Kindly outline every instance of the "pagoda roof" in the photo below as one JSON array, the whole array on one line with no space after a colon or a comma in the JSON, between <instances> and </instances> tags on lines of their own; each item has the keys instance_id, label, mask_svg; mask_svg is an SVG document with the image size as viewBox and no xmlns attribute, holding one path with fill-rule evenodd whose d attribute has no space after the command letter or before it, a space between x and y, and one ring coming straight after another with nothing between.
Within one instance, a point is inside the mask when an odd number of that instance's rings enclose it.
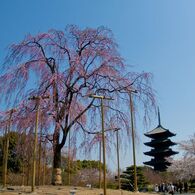
<instances>
[{"instance_id":1,"label":"pagoda roof","mask_svg":"<svg viewBox=\"0 0 195 195\"><path fill-rule=\"evenodd\" d=\"M160 125L159 124L156 128L144 134L146 136L151 138L164 137L171 137L177 135L171 132L167 129L166 129Z\"/></svg>"},{"instance_id":2,"label":"pagoda roof","mask_svg":"<svg viewBox=\"0 0 195 195\"><path fill-rule=\"evenodd\" d=\"M172 146L177 144L173 142L169 139L166 139L162 138L160 139L154 139L149 142L143 143L147 146L154 147L162 146L160 147L164 146L168 146L166 147Z\"/></svg>"},{"instance_id":3,"label":"pagoda roof","mask_svg":"<svg viewBox=\"0 0 195 195\"><path fill-rule=\"evenodd\" d=\"M159 108L158 110L158 126L154 129L144 134L145 136L156 139L157 138L162 138L160 139L165 138L171 137L177 135L171 132L167 129L165 128L161 125L160 115Z\"/></svg>"},{"instance_id":4,"label":"pagoda roof","mask_svg":"<svg viewBox=\"0 0 195 195\"><path fill-rule=\"evenodd\" d=\"M167 157L173 155L178 154L178 152L174 151L173 150L169 148L167 149L160 148L158 149L152 149L152 150L148 152L144 152L145 155L152 156L162 156Z\"/></svg>"},{"instance_id":5,"label":"pagoda roof","mask_svg":"<svg viewBox=\"0 0 195 195\"><path fill-rule=\"evenodd\" d=\"M166 164L168 165L164 164L160 164L152 165L145 163L147 165L154 167L154 171L158 171L162 172L167 170L167 168L171 165Z\"/></svg>"},{"instance_id":6,"label":"pagoda roof","mask_svg":"<svg viewBox=\"0 0 195 195\"><path fill-rule=\"evenodd\" d=\"M156 160L157 159L152 159L151 161L143 162L145 165L153 166L155 171L165 171L168 167L169 165L170 167L171 163L164 159L160 159Z\"/></svg>"},{"instance_id":7,"label":"pagoda roof","mask_svg":"<svg viewBox=\"0 0 195 195\"><path fill-rule=\"evenodd\" d=\"M170 166L171 164L171 163L164 159L157 160L155 159L151 159L150 161L144 162L143 163L147 165L153 166L160 165Z\"/></svg>"}]
</instances>

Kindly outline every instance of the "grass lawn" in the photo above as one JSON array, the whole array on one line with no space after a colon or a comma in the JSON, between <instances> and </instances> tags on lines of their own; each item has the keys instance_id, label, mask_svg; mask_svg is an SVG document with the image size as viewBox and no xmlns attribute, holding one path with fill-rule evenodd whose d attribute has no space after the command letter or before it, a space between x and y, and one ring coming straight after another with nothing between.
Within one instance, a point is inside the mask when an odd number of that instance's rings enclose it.
<instances>
[{"instance_id":1,"label":"grass lawn","mask_svg":"<svg viewBox=\"0 0 195 195\"><path fill-rule=\"evenodd\" d=\"M102 193L103 195L103 189L93 189L78 187L74 188L76 187L58 186L44 186L36 187L35 193L31 193L31 187L27 186L29 187L8 186L8 189L5 190L1 188L0 190L0 194L3 195L10 195L27 194L48 195L70 195L70 191L73 190L77 191L76 192L75 195L99 195ZM129 192L122 190L115 190L107 189L107 195L132 195L136 194L143 195L148 195L153 193L143 193L139 192L137 193Z\"/></svg>"}]
</instances>

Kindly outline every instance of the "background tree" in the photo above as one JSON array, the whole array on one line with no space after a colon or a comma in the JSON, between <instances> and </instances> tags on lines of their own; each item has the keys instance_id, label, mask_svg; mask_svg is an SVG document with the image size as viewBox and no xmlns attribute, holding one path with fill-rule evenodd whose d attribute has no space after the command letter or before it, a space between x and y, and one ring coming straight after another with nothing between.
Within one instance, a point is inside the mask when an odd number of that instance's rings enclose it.
<instances>
[{"instance_id":1,"label":"background tree","mask_svg":"<svg viewBox=\"0 0 195 195\"><path fill-rule=\"evenodd\" d=\"M67 136L70 129L78 131L80 129L94 131L101 128L97 125L97 119L99 119L99 103L93 99L88 98L88 94L96 94L114 97L115 101L106 102L106 128L113 125L120 124L121 128L128 130L129 121L126 114L128 111L124 105L129 104L128 97L129 92L133 89L139 91L135 98L142 103L146 119L155 103L153 91L151 87L151 74L145 73L128 72L124 61L117 51L117 45L110 30L106 28L102 27L95 29L88 28L81 30L75 26L69 26L63 31L57 30L53 30L33 36L28 34L23 41L17 44L11 45L3 67L1 71L0 82L0 91L2 95L0 100L10 106L17 106L17 110L14 114L13 119L13 124L21 131L26 131L33 132L37 105L37 101L29 101L28 98L34 96L39 97L40 109L42 113L42 127L46 131L42 133L53 135L50 138L53 144L53 184L61 184L61 178L55 176L61 167L61 151L66 141ZM49 99L43 99L44 96L49 96ZM82 134L83 139L86 136ZM112 116L109 111L112 111Z\"/></svg>"},{"instance_id":2,"label":"background tree","mask_svg":"<svg viewBox=\"0 0 195 195\"><path fill-rule=\"evenodd\" d=\"M16 132L10 132L8 136L9 136L9 141L8 158L8 170L12 172L18 173L21 169L21 160L17 154L17 145L19 137L18 133ZM0 166L2 169L3 163L3 156L4 150L3 152L3 147L5 143L6 138L7 137L4 136L0 137Z\"/></svg>"},{"instance_id":3,"label":"background tree","mask_svg":"<svg viewBox=\"0 0 195 195\"><path fill-rule=\"evenodd\" d=\"M155 185L156 184L162 184L160 183L165 182L164 178L161 173L161 172L154 171L151 167L145 166L144 171L143 169L144 175L150 183L151 184Z\"/></svg>"},{"instance_id":4,"label":"background tree","mask_svg":"<svg viewBox=\"0 0 195 195\"><path fill-rule=\"evenodd\" d=\"M9 136L8 165L8 183L12 185L26 185L28 186L31 182L32 157L33 149L33 135L29 135L24 133L21 134L17 132L11 132L10 131ZM46 183L42 180L45 180L48 185L52 182L47 179L43 179L47 175L49 175L51 171L50 172L51 163L47 162L47 158L46 154L42 155L41 162L42 160L41 172L41 176L38 178L37 176L37 184L40 179L40 183ZM4 152L3 147L7 135L5 137L5 135L0 137L0 183L2 183L2 179L3 157ZM44 145L43 152L47 153L48 148L45 144ZM37 167L37 173L38 171L38 165Z\"/></svg>"},{"instance_id":5,"label":"background tree","mask_svg":"<svg viewBox=\"0 0 195 195\"><path fill-rule=\"evenodd\" d=\"M74 183L74 185L85 186L87 185L85 184L90 184L94 187L98 187L99 183L99 161L91 160L75 160L71 162L70 172L71 174L71 183ZM64 171L63 174L63 176L64 183L67 183L67 179L64 179L68 177L68 157L62 156L62 167ZM102 168L103 168L103 164L101 163Z\"/></svg>"},{"instance_id":6,"label":"background tree","mask_svg":"<svg viewBox=\"0 0 195 195\"><path fill-rule=\"evenodd\" d=\"M183 156L182 157L182 158L176 160L172 159L169 159L172 161L172 165L169 169L170 172L174 175L177 180L187 180L185 181L194 180L195 178L195 134L188 140L186 140L179 143L180 150Z\"/></svg>"},{"instance_id":7,"label":"background tree","mask_svg":"<svg viewBox=\"0 0 195 195\"><path fill-rule=\"evenodd\" d=\"M195 134L191 136L189 140L183 141L179 143L179 145L180 149L184 152L184 156L189 157L195 157Z\"/></svg>"}]
</instances>

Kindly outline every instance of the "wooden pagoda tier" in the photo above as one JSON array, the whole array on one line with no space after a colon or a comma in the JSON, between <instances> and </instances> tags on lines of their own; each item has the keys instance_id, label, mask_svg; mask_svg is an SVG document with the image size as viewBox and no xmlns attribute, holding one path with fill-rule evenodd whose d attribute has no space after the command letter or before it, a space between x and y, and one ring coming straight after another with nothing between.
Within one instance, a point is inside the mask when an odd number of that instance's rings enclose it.
<instances>
[{"instance_id":1,"label":"wooden pagoda tier","mask_svg":"<svg viewBox=\"0 0 195 195\"><path fill-rule=\"evenodd\" d=\"M166 145L172 146L177 144L173 142L169 139L165 139L163 138L161 139L156 140L154 139L149 142L144 143L145 145L150 147L161 146L168 146Z\"/></svg>"},{"instance_id":2,"label":"wooden pagoda tier","mask_svg":"<svg viewBox=\"0 0 195 195\"><path fill-rule=\"evenodd\" d=\"M151 161L145 162L143 163L150 166L153 166L155 171L166 171L167 168L169 168L167 167L171 165L171 163L163 159L151 159Z\"/></svg>"},{"instance_id":3,"label":"wooden pagoda tier","mask_svg":"<svg viewBox=\"0 0 195 195\"><path fill-rule=\"evenodd\" d=\"M159 148L157 149L156 148L152 149L152 150L148 152L144 152L145 155L152 156L156 156L156 157L164 155L162 156L169 156L179 153L177 152L176 152L169 148Z\"/></svg>"},{"instance_id":4,"label":"wooden pagoda tier","mask_svg":"<svg viewBox=\"0 0 195 195\"><path fill-rule=\"evenodd\" d=\"M163 127L162 126L160 120L160 114L158 111L158 121L159 123L157 127L151 131L148 132L144 134L146 136L152 139L150 140L152 141L144 143L145 145L151 147L152 149L148 152L146 152L143 154L153 157L150 161L146 162L144 162L144 164L155 167L154 168L154 170L159 171L165 171L171 163L166 160L167 158L178 153L178 152L172 150L170 147L175 145L177 144L173 142L168 138L177 135L173 133Z\"/></svg>"},{"instance_id":5,"label":"wooden pagoda tier","mask_svg":"<svg viewBox=\"0 0 195 195\"><path fill-rule=\"evenodd\" d=\"M167 166L171 165L171 163L167 161L165 161L161 159L150 159L152 160L144 163L151 166L153 166L157 164L165 164Z\"/></svg>"}]
</instances>

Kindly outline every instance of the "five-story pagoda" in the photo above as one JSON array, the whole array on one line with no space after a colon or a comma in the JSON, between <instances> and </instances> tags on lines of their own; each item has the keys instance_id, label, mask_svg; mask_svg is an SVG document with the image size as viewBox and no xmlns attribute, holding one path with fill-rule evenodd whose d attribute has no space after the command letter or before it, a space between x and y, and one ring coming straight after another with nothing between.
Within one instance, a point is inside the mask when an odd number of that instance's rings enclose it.
<instances>
[{"instance_id":1,"label":"five-story pagoda","mask_svg":"<svg viewBox=\"0 0 195 195\"><path fill-rule=\"evenodd\" d=\"M154 129L144 134L146 136L152 139L151 140L150 142L143 143L147 146L152 147L152 148L149 152L145 152L144 154L149 156L154 157L149 161L143 163L145 164L153 167L155 171L165 171L171 164L171 163L167 161L167 157L171 157L169 156L179 153L175 151L173 151L170 147L177 144L173 142L168 138L177 135L162 127L160 119L160 114L158 109L158 126Z\"/></svg>"}]
</instances>

